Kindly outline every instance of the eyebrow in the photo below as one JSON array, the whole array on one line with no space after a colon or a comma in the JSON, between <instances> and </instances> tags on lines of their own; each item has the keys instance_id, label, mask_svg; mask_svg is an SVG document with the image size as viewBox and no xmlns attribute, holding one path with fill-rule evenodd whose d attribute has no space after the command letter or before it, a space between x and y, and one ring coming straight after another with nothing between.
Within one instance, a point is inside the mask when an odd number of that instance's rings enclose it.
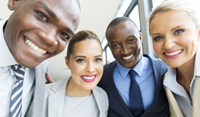
<instances>
[{"instance_id":1,"label":"eyebrow","mask_svg":"<svg viewBox=\"0 0 200 117\"><path fill-rule=\"evenodd\" d=\"M85 56L77 56L74 58L80 58L78 57L83 58L88 58ZM94 56L94 58L98 57L102 57L102 55L96 55L98 56Z\"/></svg>"},{"instance_id":2,"label":"eyebrow","mask_svg":"<svg viewBox=\"0 0 200 117\"><path fill-rule=\"evenodd\" d=\"M42 2L38 2L38 4L42 6L48 13L51 17L53 17L57 22L58 20L58 19L56 15L46 4ZM65 29L67 32L72 34L73 35L74 35L74 31L73 31L69 28L65 27Z\"/></svg>"},{"instance_id":3,"label":"eyebrow","mask_svg":"<svg viewBox=\"0 0 200 117\"><path fill-rule=\"evenodd\" d=\"M177 26L170 31L176 30L175 29L180 27L185 25L180 25L178 26Z\"/></svg>"},{"instance_id":4,"label":"eyebrow","mask_svg":"<svg viewBox=\"0 0 200 117\"><path fill-rule=\"evenodd\" d=\"M51 17L53 17L57 22L58 19L56 15L46 4L42 2L38 2L38 4L42 6L48 13Z\"/></svg>"},{"instance_id":5,"label":"eyebrow","mask_svg":"<svg viewBox=\"0 0 200 117\"><path fill-rule=\"evenodd\" d=\"M93 56L96 58L97 57L102 57L102 55Z\"/></svg>"}]
</instances>

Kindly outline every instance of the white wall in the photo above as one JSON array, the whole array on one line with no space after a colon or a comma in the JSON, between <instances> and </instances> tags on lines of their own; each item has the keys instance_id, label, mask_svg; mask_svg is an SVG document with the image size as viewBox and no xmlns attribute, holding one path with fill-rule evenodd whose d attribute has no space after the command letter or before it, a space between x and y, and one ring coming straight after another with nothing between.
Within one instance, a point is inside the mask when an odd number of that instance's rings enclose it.
<instances>
[{"instance_id":1,"label":"white wall","mask_svg":"<svg viewBox=\"0 0 200 117\"><path fill-rule=\"evenodd\" d=\"M103 39L105 32L105 30L110 21L112 20L118 8L121 1L122 0L79 0L81 5L81 21L77 31L84 30L90 30L94 32L98 35L100 39ZM49 72L51 77L56 81L59 79L70 76L70 72L67 68L65 64L64 57L66 54L66 48L65 51L54 57L47 60L50 62L50 68ZM4 18L9 17L9 16L12 12L8 10L7 5L7 1L9 0L0 0L0 18Z\"/></svg>"}]
</instances>

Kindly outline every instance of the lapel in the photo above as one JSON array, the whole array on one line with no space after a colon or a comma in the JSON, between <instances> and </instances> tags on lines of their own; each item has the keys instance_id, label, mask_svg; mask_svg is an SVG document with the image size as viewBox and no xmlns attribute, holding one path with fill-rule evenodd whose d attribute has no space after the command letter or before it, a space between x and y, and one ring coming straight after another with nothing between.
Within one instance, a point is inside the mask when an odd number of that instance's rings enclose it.
<instances>
[{"instance_id":1,"label":"lapel","mask_svg":"<svg viewBox=\"0 0 200 117\"><path fill-rule=\"evenodd\" d=\"M174 97L171 91L165 86L164 87L166 93L167 99L168 97L169 107L170 113L170 117L183 117L183 115Z\"/></svg>"},{"instance_id":2,"label":"lapel","mask_svg":"<svg viewBox=\"0 0 200 117\"><path fill-rule=\"evenodd\" d=\"M111 91L115 97L124 109L125 112L126 110L126 114L127 113L132 117L133 116L131 112L128 107L119 93L117 88L114 82L113 75L115 67L117 63L116 61L115 61L111 63L109 69L108 73L106 74L109 79L108 83L111 90Z\"/></svg>"},{"instance_id":3,"label":"lapel","mask_svg":"<svg viewBox=\"0 0 200 117\"><path fill-rule=\"evenodd\" d=\"M199 112L200 108L200 100L199 102L200 96L199 90L200 88L200 76L196 76L194 88L193 97L193 117L199 117L200 115L200 110Z\"/></svg>"},{"instance_id":4,"label":"lapel","mask_svg":"<svg viewBox=\"0 0 200 117\"><path fill-rule=\"evenodd\" d=\"M45 75L43 75L47 72L43 70L45 69L42 69L42 65L43 65L45 64L41 64L36 67L35 68L35 91L34 91L32 104L30 105L29 110L27 114L27 116L32 117L37 117L42 116L43 110L44 97L45 87Z\"/></svg>"},{"instance_id":5,"label":"lapel","mask_svg":"<svg viewBox=\"0 0 200 117\"><path fill-rule=\"evenodd\" d=\"M168 101L169 105L169 111L170 117L183 117L183 115L179 107L177 102L172 93L171 90L170 90L165 86L163 85ZM163 79L164 81L165 77L165 75Z\"/></svg>"},{"instance_id":6,"label":"lapel","mask_svg":"<svg viewBox=\"0 0 200 117\"><path fill-rule=\"evenodd\" d=\"M154 84L155 88L154 93L154 98L152 103L142 115L143 116L148 116L146 114L152 113L151 112L153 108L154 110L154 108L156 105L157 99L158 101L159 96L157 96L160 92L160 88L162 84L162 83L159 82L160 78L159 79L158 74L159 74L161 73L157 73L161 71L156 71L159 69L161 69L161 67L159 63L158 62L154 62L148 55L145 55L145 57L148 57L151 62L153 71L154 79ZM157 68L157 70L155 69Z\"/></svg>"},{"instance_id":7,"label":"lapel","mask_svg":"<svg viewBox=\"0 0 200 117\"><path fill-rule=\"evenodd\" d=\"M66 85L68 81L68 78L65 78L57 82L56 83L51 89L48 99L48 117L62 117L62 113L64 101L65 95Z\"/></svg>"},{"instance_id":8,"label":"lapel","mask_svg":"<svg viewBox=\"0 0 200 117\"><path fill-rule=\"evenodd\" d=\"M95 87L92 91L96 102L99 110L99 117L103 117L104 114L103 114L105 110L104 111L103 103L101 98L102 98L100 91Z\"/></svg>"}]
</instances>

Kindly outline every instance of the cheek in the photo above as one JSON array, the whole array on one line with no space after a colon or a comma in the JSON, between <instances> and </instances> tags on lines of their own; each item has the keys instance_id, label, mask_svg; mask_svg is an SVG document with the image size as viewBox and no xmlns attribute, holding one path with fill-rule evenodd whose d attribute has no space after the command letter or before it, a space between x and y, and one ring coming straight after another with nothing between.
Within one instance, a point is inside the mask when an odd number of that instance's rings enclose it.
<instances>
[{"instance_id":1,"label":"cheek","mask_svg":"<svg viewBox=\"0 0 200 117\"><path fill-rule=\"evenodd\" d=\"M65 41L62 40L58 41L58 43L57 47L58 45L57 53L58 53L62 52L65 48L68 42L69 41Z\"/></svg>"},{"instance_id":2,"label":"cheek","mask_svg":"<svg viewBox=\"0 0 200 117\"><path fill-rule=\"evenodd\" d=\"M153 48L156 54L160 54L158 53L161 51L162 45L161 43L153 43Z\"/></svg>"},{"instance_id":3,"label":"cheek","mask_svg":"<svg viewBox=\"0 0 200 117\"><path fill-rule=\"evenodd\" d=\"M195 43L194 37L190 37L188 36L186 37L182 37L179 42L180 45L186 47L192 46L190 45L194 43Z\"/></svg>"},{"instance_id":4,"label":"cheek","mask_svg":"<svg viewBox=\"0 0 200 117\"><path fill-rule=\"evenodd\" d=\"M101 74L103 73L103 61L102 63L96 66L98 73Z\"/></svg>"},{"instance_id":5,"label":"cheek","mask_svg":"<svg viewBox=\"0 0 200 117\"><path fill-rule=\"evenodd\" d=\"M80 74L83 70L83 68L84 70L83 65L79 65L75 62L73 63L71 63L70 66L71 74L74 75L80 75Z\"/></svg>"}]
</instances>

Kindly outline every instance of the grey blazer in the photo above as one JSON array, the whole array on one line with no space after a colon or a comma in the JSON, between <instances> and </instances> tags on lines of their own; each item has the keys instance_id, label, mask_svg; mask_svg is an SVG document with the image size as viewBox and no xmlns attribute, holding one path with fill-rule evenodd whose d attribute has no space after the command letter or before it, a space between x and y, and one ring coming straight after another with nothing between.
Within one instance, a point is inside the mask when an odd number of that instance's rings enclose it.
<instances>
[{"instance_id":1,"label":"grey blazer","mask_svg":"<svg viewBox=\"0 0 200 117\"><path fill-rule=\"evenodd\" d=\"M45 73L47 73L49 66L48 62L46 61L43 62L37 66L35 68L35 82L34 80L35 89L32 99L32 101L26 114L25 117L41 117L43 113L43 105L44 101L45 87Z\"/></svg>"},{"instance_id":2,"label":"grey blazer","mask_svg":"<svg viewBox=\"0 0 200 117\"><path fill-rule=\"evenodd\" d=\"M62 79L57 82L50 84L46 85L45 94L45 98L44 109L43 117L62 117L62 111L64 102L66 86L67 83L69 78L65 78L63 79ZM100 87L96 86L92 91L96 101L97 105L99 109L99 117L107 117L108 105L108 98L106 92L102 89Z\"/></svg>"}]
</instances>

